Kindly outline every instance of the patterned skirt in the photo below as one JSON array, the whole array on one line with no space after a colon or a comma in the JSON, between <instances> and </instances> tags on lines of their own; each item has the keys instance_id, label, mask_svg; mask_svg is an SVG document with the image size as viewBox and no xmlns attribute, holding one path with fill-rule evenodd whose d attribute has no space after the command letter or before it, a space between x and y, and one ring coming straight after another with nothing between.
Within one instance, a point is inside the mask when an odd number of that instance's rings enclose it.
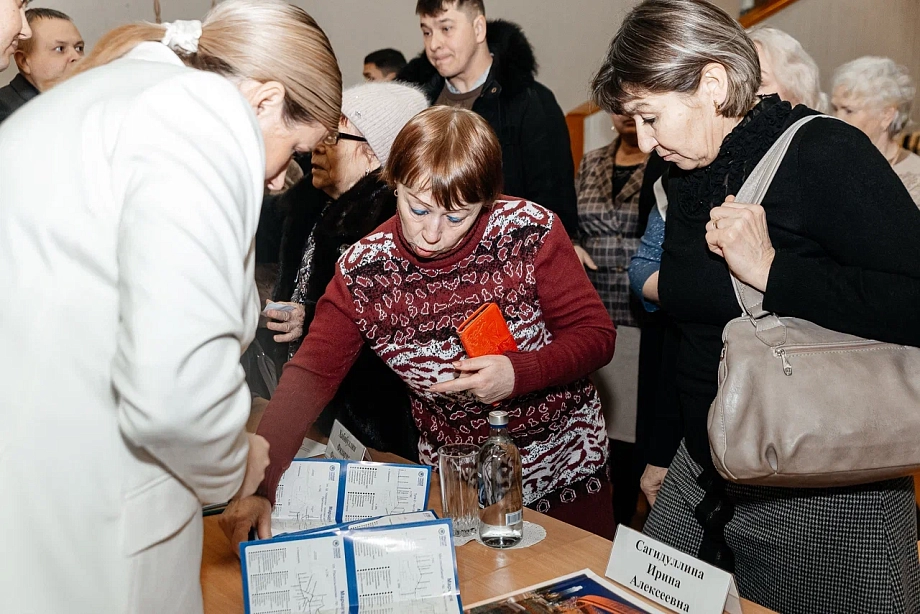
<instances>
[{"instance_id":1,"label":"patterned skirt","mask_svg":"<svg viewBox=\"0 0 920 614\"><path fill-rule=\"evenodd\" d=\"M734 555L736 579L741 596L784 614L842 614L846 613L899 614L920 614L920 562L918 558L916 507L913 480L909 477L851 487L823 489L798 489L744 486L728 483L724 492L734 505L734 513L723 529L725 541ZM693 513L706 494L696 481L703 469L692 459L682 443L672 463L646 525L644 533L696 557L703 539L703 529Z\"/></svg>"}]
</instances>

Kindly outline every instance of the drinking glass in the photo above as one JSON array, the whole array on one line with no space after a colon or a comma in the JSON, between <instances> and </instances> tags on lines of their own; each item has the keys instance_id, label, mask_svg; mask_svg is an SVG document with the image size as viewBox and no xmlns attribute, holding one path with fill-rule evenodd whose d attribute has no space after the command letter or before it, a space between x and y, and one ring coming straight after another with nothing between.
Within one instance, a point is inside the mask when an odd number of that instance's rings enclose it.
<instances>
[{"instance_id":1,"label":"drinking glass","mask_svg":"<svg viewBox=\"0 0 920 614\"><path fill-rule=\"evenodd\" d=\"M455 538L474 537L478 533L479 521L478 483L478 458L479 446L471 444L446 444L438 450L443 517L451 518Z\"/></svg>"}]
</instances>

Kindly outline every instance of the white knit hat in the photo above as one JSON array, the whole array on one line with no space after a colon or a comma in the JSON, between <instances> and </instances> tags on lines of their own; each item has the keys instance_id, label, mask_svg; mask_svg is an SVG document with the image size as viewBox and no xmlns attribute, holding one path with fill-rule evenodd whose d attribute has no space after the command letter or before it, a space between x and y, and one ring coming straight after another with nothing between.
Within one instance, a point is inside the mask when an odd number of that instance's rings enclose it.
<instances>
[{"instance_id":1,"label":"white knit hat","mask_svg":"<svg viewBox=\"0 0 920 614\"><path fill-rule=\"evenodd\" d=\"M351 87L343 91L342 100L342 113L364 136L382 166L386 164L392 145L397 135L410 119L429 106L427 99L420 89L402 83L392 82L372 82Z\"/></svg>"}]
</instances>

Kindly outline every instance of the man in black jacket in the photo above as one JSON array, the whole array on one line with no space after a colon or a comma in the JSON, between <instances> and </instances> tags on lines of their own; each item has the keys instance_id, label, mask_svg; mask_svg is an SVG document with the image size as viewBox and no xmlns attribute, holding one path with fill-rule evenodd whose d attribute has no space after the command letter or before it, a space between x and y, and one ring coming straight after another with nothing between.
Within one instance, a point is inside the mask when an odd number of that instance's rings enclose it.
<instances>
[{"instance_id":1,"label":"man in black jacket","mask_svg":"<svg viewBox=\"0 0 920 614\"><path fill-rule=\"evenodd\" d=\"M416 12L419 16L426 50L409 63L400 73L398 79L421 86L432 103L466 107L481 115L494 129L502 145L505 194L525 198L555 211L572 239L578 236L574 169L565 117L552 92L534 79L538 67L531 46L518 25L500 20L486 21L482 0L418 0Z\"/></svg>"},{"instance_id":2,"label":"man in black jacket","mask_svg":"<svg viewBox=\"0 0 920 614\"><path fill-rule=\"evenodd\" d=\"M69 16L57 10L45 8L32 8L25 11L26 24L32 32L31 38L19 40L15 53L15 60L20 73L8 85L0 89L0 122L4 121L16 110L49 88L69 71L84 54L84 42L81 35Z\"/></svg>"}]
</instances>

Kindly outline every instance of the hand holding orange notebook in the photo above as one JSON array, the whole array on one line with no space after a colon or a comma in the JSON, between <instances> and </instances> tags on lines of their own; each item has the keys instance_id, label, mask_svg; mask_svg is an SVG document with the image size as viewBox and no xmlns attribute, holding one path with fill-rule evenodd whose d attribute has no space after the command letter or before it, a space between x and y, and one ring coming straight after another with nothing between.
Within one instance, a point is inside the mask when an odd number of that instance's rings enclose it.
<instances>
[{"instance_id":1,"label":"hand holding orange notebook","mask_svg":"<svg viewBox=\"0 0 920 614\"><path fill-rule=\"evenodd\" d=\"M508 351L517 351L518 349L499 308L495 303L486 303L481 306L457 328L460 340L469 358L474 358L489 355L500 355Z\"/></svg>"}]
</instances>

